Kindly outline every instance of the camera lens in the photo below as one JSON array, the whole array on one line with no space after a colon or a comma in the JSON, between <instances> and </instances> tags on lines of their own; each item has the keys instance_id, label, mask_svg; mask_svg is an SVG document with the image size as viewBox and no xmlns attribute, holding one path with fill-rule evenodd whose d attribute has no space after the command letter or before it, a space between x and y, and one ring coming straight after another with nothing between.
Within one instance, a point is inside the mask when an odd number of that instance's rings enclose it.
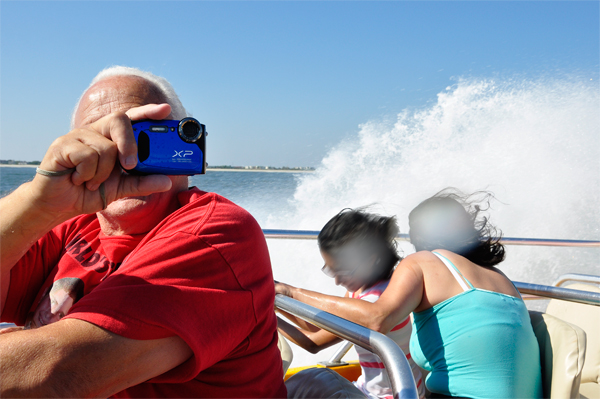
<instances>
[{"instance_id":1,"label":"camera lens","mask_svg":"<svg viewBox=\"0 0 600 399\"><path fill-rule=\"evenodd\" d=\"M182 126L183 135L188 138L191 139L195 138L198 134L199 130L199 126L193 123L189 122L187 122Z\"/></svg>"},{"instance_id":2,"label":"camera lens","mask_svg":"<svg viewBox=\"0 0 600 399\"><path fill-rule=\"evenodd\" d=\"M199 122L192 118L186 118L181 120L178 131L180 138L189 143L195 142L202 134L201 124L200 126Z\"/></svg>"}]
</instances>

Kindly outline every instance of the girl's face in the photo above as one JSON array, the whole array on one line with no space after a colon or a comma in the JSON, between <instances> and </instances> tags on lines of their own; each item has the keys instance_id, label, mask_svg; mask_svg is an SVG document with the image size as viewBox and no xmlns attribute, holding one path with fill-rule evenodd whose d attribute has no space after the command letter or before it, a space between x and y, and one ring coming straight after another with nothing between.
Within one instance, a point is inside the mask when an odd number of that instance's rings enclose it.
<instances>
[{"instance_id":1,"label":"girl's face","mask_svg":"<svg viewBox=\"0 0 600 399\"><path fill-rule=\"evenodd\" d=\"M375 255L365 258L363 254L351 253L354 251L341 251L335 256L325 251L321 251L321 255L325 263L322 270L326 275L335 279L336 285L341 285L350 292L355 292L359 290L369 283L372 277L373 270L373 266L375 262Z\"/></svg>"}]
</instances>

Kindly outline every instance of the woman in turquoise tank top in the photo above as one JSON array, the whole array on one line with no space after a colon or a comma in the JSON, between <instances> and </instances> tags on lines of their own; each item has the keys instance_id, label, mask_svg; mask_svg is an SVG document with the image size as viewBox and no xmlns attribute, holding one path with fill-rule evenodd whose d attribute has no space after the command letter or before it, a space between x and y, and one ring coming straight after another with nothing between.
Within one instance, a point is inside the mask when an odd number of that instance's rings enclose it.
<instances>
[{"instance_id":1,"label":"woman in turquoise tank top","mask_svg":"<svg viewBox=\"0 0 600 399\"><path fill-rule=\"evenodd\" d=\"M410 238L417 251L403 259L396 268L388 286L376 302L354 301L284 285L275 286L278 292L383 333L389 332L398 322L413 312L413 330L410 345L410 353L417 364L430 372L426 379L426 386L434 398L454 397L471 398L538 398L542 396L539 350L525 305L511 281L495 267L504 259L504 249L499 240L500 236L486 218L480 215L481 208L475 202L488 204L492 194L482 193L479 201L473 201L477 196L461 196L449 190L445 190L420 203L409 215Z\"/></svg>"}]
</instances>

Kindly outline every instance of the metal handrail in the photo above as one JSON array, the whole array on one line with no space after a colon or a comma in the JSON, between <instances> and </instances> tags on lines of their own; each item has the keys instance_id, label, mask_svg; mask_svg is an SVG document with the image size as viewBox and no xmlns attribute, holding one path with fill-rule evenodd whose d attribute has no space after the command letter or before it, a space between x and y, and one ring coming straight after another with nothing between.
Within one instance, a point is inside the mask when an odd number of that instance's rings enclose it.
<instances>
[{"instance_id":1,"label":"metal handrail","mask_svg":"<svg viewBox=\"0 0 600 399\"><path fill-rule=\"evenodd\" d=\"M596 306L600 306L600 293L563 288L559 287L564 281L578 281L599 284L600 276L587 275L571 273L562 276L551 286L518 282L513 282L520 293L587 304ZM600 247L600 241L579 240L536 239L504 237L500 242L506 245L556 246L569 247ZM366 349L371 350L360 343L348 338L326 327L292 312L288 309L281 308L303 319L329 331L347 340L332 356L329 361L320 363L328 366L345 364L341 360L355 343ZM262 229L265 237L275 239L295 239L316 240L320 231L300 230ZM396 241L410 241L409 234L398 234ZM276 303L277 307L279 301L290 299L277 294ZM343 319L339 319L358 327L362 327ZM389 373L393 389L394 383L391 373ZM337 317L325 312L321 312L333 317ZM409 373L413 384L412 373ZM396 389L393 396L396 397ZM319 311L313 308L317 313Z\"/></svg>"},{"instance_id":2,"label":"metal handrail","mask_svg":"<svg viewBox=\"0 0 600 399\"><path fill-rule=\"evenodd\" d=\"M275 298L275 306L280 309L313 324L376 354L384 364L391 384L394 399L405 398L418 399L418 394L411 368L404 353L395 342L383 334L376 332L344 319L285 296L278 294Z\"/></svg>"},{"instance_id":3,"label":"metal handrail","mask_svg":"<svg viewBox=\"0 0 600 399\"><path fill-rule=\"evenodd\" d=\"M590 240L575 240L553 239L521 238L509 237L504 237L499 241L505 245L520 245L543 246L581 247L600 247L600 241ZM319 231L309 230L295 230L273 229L263 229L263 232L266 238L277 239L303 239L312 240L317 238ZM409 241L409 234L399 234L396 238L397 241Z\"/></svg>"},{"instance_id":4,"label":"metal handrail","mask_svg":"<svg viewBox=\"0 0 600 399\"><path fill-rule=\"evenodd\" d=\"M577 302L596 306L600 306L600 293L562 288L558 287L563 281L574 281L600 283L600 276L570 273L572 274L566 274L560 277L554 287L550 286L532 284L520 282L513 282L519 291L523 294L529 294L563 300ZM352 342L345 342L345 344L340 346L327 362L321 362L322 365L331 366L346 364L341 360L353 346Z\"/></svg>"},{"instance_id":5,"label":"metal handrail","mask_svg":"<svg viewBox=\"0 0 600 399\"><path fill-rule=\"evenodd\" d=\"M526 283L513 281L514 284L520 293L525 294L530 294L538 296L563 300L582 303L596 306L600 306L600 293L570 289L566 288L543 285Z\"/></svg>"},{"instance_id":6,"label":"metal handrail","mask_svg":"<svg viewBox=\"0 0 600 399\"><path fill-rule=\"evenodd\" d=\"M562 275L554 282L553 286L560 287L564 283L568 281L580 282L587 283L596 284L600 284L600 276L584 274L572 273L569 273Z\"/></svg>"}]
</instances>

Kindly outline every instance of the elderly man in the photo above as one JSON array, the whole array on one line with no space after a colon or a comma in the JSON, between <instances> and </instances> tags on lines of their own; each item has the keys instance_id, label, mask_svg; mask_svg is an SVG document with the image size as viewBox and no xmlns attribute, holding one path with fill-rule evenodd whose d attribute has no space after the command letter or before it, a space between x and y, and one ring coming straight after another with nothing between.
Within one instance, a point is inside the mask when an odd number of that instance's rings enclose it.
<instances>
[{"instance_id":1,"label":"elderly man","mask_svg":"<svg viewBox=\"0 0 600 399\"><path fill-rule=\"evenodd\" d=\"M0 201L1 235L2 320L23 325L55 280L75 277L83 282L83 296L65 314L37 318L31 328L0 335L1 397L286 397L281 361L277 346L276 321L273 310L274 288L268 252L260 227L247 212L222 197L187 186L187 176L133 176L122 171L135 167L138 157L130 120L149 119L178 119L187 116L172 88L164 79L132 68L114 67L100 73L84 93L73 115L73 130L51 144L34 178Z\"/></svg>"}]
</instances>

